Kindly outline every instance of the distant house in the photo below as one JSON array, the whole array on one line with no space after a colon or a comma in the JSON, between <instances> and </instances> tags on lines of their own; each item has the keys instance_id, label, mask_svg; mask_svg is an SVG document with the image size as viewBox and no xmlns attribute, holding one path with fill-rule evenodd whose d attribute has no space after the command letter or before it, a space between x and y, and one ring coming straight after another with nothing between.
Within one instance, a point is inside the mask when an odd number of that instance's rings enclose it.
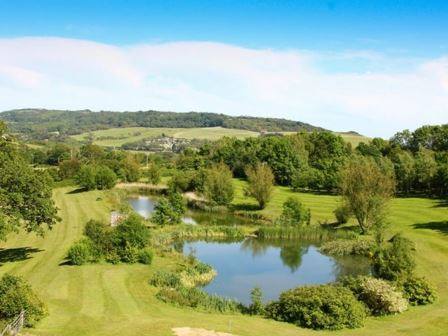
<instances>
[{"instance_id":1,"label":"distant house","mask_svg":"<svg viewBox=\"0 0 448 336\"><path fill-rule=\"evenodd\" d=\"M110 215L110 225L113 227L117 226L124 218L125 216L121 213L117 211L112 211Z\"/></svg>"}]
</instances>

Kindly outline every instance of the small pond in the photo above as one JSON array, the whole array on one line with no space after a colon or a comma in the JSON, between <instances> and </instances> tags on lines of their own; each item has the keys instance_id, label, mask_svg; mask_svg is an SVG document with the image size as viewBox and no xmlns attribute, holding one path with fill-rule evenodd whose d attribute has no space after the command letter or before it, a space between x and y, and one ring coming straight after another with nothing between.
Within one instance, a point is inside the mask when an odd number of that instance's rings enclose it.
<instances>
[{"instance_id":1,"label":"small pond","mask_svg":"<svg viewBox=\"0 0 448 336\"><path fill-rule=\"evenodd\" d=\"M262 289L265 301L276 299L282 291L302 285L309 284L323 284L336 280L342 275L370 274L370 265L367 259L362 257L349 257L333 258L320 253L317 246L312 244L298 241L280 242L264 241L254 238L248 238L243 241L227 243L198 241L194 242L184 242L183 247L184 254L194 253L198 259L213 266L217 270L218 274L214 281L203 288L209 293L234 298L246 304L250 301L250 292L253 287L258 286Z\"/></svg>"},{"instance_id":2,"label":"small pond","mask_svg":"<svg viewBox=\"0 0 448 336\"><path fill-rule=\"evenodd\" d=\"M194 253L198 259L213 266L219 274L211 283L204 287L204 290L211 294L216 294L236 299L247 304L250 300L250 292L253 287L258 286L262 289L266 301L278 298L279 294L288 289L307 284L323 284L337 280L340 276L347 275L366 274L370 273L370 264L366 258L358 257L350 257L336 258L324 255L320 253L316 244L300 241L265 241L254 238L248 238L241 242L207 242L203 241L185 242L180 244L184 254ZM215 225L234 225L249 224L252 222L246 219L227 214L220 214L189 210L183 220L186 224ZM154 210L156 198L144 196L129 197L129 202L133 209L145 218L149 218Z\"/></svg>"},{"instance_id":3,"label":"small pond","mask_svg":"<svg viewBox=\"0 0 448 336\"><path fill-rule=\"evenodd\" d=\"M228 213L213 213L197 210L188 209L187 213L183 218L183 222L186 224L190 224L194 225L198 224L205 225L235 225L250 224L254 222L248 219L227 214ZM128 198L128 202L134 210L136 212L146 219L150 217L157 202L157 198L153 196L132 196Z\"/></svg>"}]
</instances>

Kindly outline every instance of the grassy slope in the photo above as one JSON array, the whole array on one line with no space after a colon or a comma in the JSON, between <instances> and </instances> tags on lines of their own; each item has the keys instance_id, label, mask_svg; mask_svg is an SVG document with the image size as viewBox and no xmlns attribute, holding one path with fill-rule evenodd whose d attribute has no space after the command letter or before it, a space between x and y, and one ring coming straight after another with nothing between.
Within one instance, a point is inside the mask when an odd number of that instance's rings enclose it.
<instances>
[{"instance_id":1,"label":"grassy slope","mask_svg":"<svg viewBox=\"0 0 448 336\"><path fill-rule=\"evenodd\" d=\"M236 137L241 139L253 136L258 136L259 133L251 131L235 129L229 129L220 127L200 128L156 128L134 127L127 128L115 128L91 132L97 137L115 137L115 139L94 140L95 144L102 146L110 147L114 146L118 147L125 143L138 141L145 138L160 136L162 133L178 138L217 140L224 136ZM344 133L335 133L342 136L346 141L351 143L355 147L362 141L367 141L369 138L359 135L355 135ZM75 140L80 141L87 139L89 133L84 133L72 136ZM285 134L294 134L294 132L282 132Z\"/></svg>"},{"instance_id":2,"label":"grassy slope","mask_svg":"<svg viewBox=\"0 0 448 336\"><path fill-rule=\"evenodd\" d=\"M146 283L152 271L164 265L166 261L158 257L152 267L140 265L92 265L77 267L60 265L67 249L81 234L83 225L88 218L107 219L108 206L101 192L68 194L70 187L55 190L55 196L62 220L44 239L22 234L11 237L6 247L35 247L42 251L30 255L26 260L5 263L0 269L0 273L11 272L25 276L49 305L50 316L39 323L33 334L46 335L171 335L170 328L176 326L202 327L222 331L228 331L230 321L234 333L240 335L312 335L317 333L290 325L256 318L231 315L221 315L196 312L190 309L179 309L158 302L154 297L154 290ZM332 332L318 332L322 335L445 335L448 327L448 236L448 224L441 223L448 218L447 206L435 200L410 198L394 200L391 206L391 219L394 231L402 231L417 243L419 272L428 276L438 287L440 298L433 306L414 308L399 316L369 319L365 327L361 329ZM337 204L337 197L309 194L297 194L299 198L311 209L315 220L332 219L331 212ZM280 204L291 193L288 189L279 188L275 190L274 199L264 212L278 213ZM236 181L238 189L236 203L246 204L241 193L243 182Z\"/></svg>"},{"instance_id":3,"label":"grassy slope","mask_svg":"<svg viewBox=\"0 0 448 336\"><path fill-rule=\"evenodd\" d=\"M113 128L111 129L92 132L96 137L116 137L116 139L112 139L96 140L95 143L102 146L120 146L125 143L138 141L145 138L160 136L162 133L166 135L178 138L197 139L203 139L216 140L224 136L233 136L239 138L245 138L251 136L257 136L259 133L245 130L229 129L220 127L200 128L156 128L134 127L128 128ZM78 134L72 137L79 141L85 140L89 133Z\"/></svg>"}]
</instances>

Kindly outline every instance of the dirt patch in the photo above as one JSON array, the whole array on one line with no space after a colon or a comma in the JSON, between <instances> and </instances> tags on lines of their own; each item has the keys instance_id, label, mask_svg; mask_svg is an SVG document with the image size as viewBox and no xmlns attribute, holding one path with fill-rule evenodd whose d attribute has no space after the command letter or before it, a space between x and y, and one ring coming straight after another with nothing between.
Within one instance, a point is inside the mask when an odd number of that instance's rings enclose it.
<instances>
[{"instance_id":1,"label":"dirt patch","mask_svg":"<svg viewBox=\"0 0 448 336\"><path fill-rule=\"evenodd\" d=\"M182 327L180 328L173 328L174 335L179 336L237 336L229 333L220 332L216 332L212 330L208 330L199 328Z\"/></svg>"}]
</instances>

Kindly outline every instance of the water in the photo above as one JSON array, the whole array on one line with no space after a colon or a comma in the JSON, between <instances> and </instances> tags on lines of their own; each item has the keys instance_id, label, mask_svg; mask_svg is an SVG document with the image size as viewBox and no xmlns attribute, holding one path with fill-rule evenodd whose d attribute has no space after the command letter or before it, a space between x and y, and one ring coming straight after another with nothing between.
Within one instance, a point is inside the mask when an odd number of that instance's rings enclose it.
<instances>
[{"instance_id":1,"label":"water","mask_svg":"<svg viewBox=\"0 0 448 336\"><path fill-rule=\"evenodd\" d=\"M214 213L189 209L183 219L182 219L185 224L198 225L196 224L207 225L242 225L244 224L249 225L254 222L245 218L239 217L226 213ZM149 218L154 210L155 205L157 201L155 197L141 196L133 196L128 198L128 202L134 210L136 212L146 219Z\"/></svg>"},{"instance_id":2,"label":"water","mask_svg":"<svg viewBox=\"0 0 448 336\"><path fill-rule=\"evenodd\" d=\"M312 244L300 242L273 242L263 241L253 238L248 238L242 242L222 243L201 241L184 243L183 252L188 255L192 250L200 260L213 266L219 274L211 283L203 288L206 292L236 299L246 304L250 302L250 292L253 287L258 286L262 289L265 301L277 299L280 293L288 289L307 284L322 284L334 281L343 275L369 274L370 266L367 259L359 257L334 258L322 254L318 251L318 247Z\"/></svg>"},{"instance_id":3,"label":"water","mask_svg":"<svg viewBox=\"0 0 448 336\"><path fill-rule=\"evenodd\" d=\"M236 299L247 304L250 300L250 292L253 287L258 286L262 289L265 301L276 299L282 291L302 285L330 283L343 275L370 274L370 266L367 258L355 257L334 258L321 254L315 244L298 241L264 241L253 238L248 238L241 242L207 242L201 241L180 243L180 247L186 255L193 251L200 260L213 266L219 274L211 283L204 287L204 290L211 294L216 294ZM254 222L227 213L221 214L189 210L183 220L187 224L198 225L234 225L249 224ZM139 196L129 198L129 203L135 211L145 218L150 217L156 203L156 198Z\"/></svg>"}]
</instances>

